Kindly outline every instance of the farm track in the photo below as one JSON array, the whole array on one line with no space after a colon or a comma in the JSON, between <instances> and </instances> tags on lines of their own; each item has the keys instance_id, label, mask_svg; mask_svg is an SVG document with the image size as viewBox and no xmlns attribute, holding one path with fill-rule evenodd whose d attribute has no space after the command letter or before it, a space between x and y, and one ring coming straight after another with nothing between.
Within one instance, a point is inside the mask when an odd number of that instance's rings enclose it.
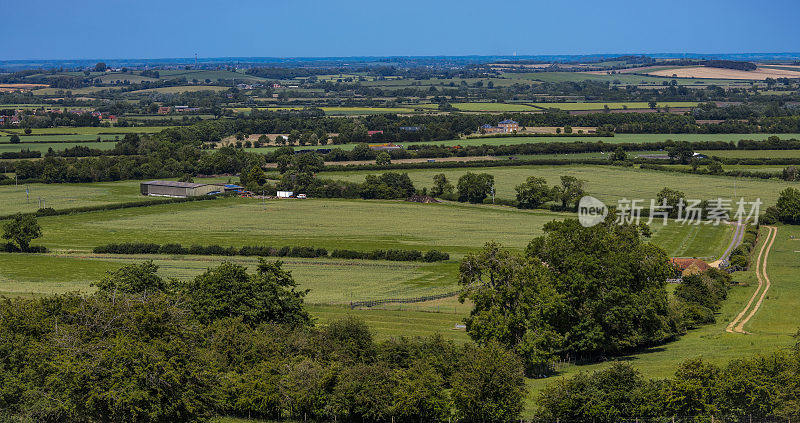
<instances>
[{"instance_id":1,"label":"farm track","mask_svg":"<svg viewBox=\"0 0 800 423\"><path fill-rule=\"evenodd\" d=\"M723 254L719 258L716 262L720 262L724 260L727 260L733 250L740 245L744 235L745 231L746 225L739 222L737 222L731 242Z\"/></svg>"},{"instance_id":2,"label":"farm track","mask_svg":"<svg viewBox=\"0 0 800 423\"><path fill-rule=\"evenodd\" d=\"M771 285L769 278L766 271L767 260L769 253L777 234L777 228L767 226L768 232L757 257L756 266L756 273L759 284L745 307L726 328L727 332L731 333L750 334L744 330L744 325L750 321L762 304Z\"/></svg>"}]
</instances>

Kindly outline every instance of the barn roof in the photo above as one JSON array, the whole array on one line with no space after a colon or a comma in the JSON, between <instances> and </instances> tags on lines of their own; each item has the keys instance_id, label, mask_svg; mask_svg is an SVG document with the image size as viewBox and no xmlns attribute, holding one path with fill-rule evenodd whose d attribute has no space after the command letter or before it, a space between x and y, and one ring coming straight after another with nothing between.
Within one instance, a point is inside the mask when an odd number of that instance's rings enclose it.
<instances>
[{"instance_id":1,"label":"barn roof","mask_svg":"<svg viewBox=\"0 0 800 423\"><path fill-rule=\"evenodd\" d=\"M208 185L208 184L191 183L187 182L169 181L162 181L156 180L154 181L142 182L142 185L147 185L166 186L170 187L191 188L196 188Z\"/></svg>"},{"instance_id":2,"label":"barn roof","mask_svg":"<svg viewBox=\"0 0 800 423\"><path fill-rule=\"evenodd\" d=\"M672 258L671 260L673 264L677 266L681 271L685 270L693 265L697 266L700 271L707 270L712 267L702 260L698 259L690 258Z\"/></svg>"}]
</instances>

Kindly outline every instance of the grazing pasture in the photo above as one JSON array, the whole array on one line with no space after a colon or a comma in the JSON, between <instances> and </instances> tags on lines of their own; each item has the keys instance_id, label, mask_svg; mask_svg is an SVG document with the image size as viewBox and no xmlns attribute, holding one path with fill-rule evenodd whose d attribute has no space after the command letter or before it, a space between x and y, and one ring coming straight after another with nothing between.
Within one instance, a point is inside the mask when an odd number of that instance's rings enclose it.
<instances>
[{"instance_id":1,"label":"grazing pasture","mask_svg":"<svg viewBox=\"0 0 800 423\"><path fill-rule=\"evenodd\" d=\"M417 187L432 187L434 175L442 173L455 185L459 177L468 172L487 173L494 175L496 194L498 198L511 199L515 197L515 187L531 176L544 177L550 185L559 183L560 176L569 175L585 181L585 188L588 194L592 195L609 204L615 204L621 198L651 200L664 186L684 191L688 198L709 199L720 197L733 197L735 187L737 196L742 196L751 201L758 197L768 205L774 204L780 191L785 188L796 184L778 180L765 180L719 176L697 175L608 166L574 165L562 166L522 166L444 169L411 169L406 171ZM365 175L379 173L372 171L321 172L325 177L355 181L363 181Z\"/></svg>"}]
</instances>

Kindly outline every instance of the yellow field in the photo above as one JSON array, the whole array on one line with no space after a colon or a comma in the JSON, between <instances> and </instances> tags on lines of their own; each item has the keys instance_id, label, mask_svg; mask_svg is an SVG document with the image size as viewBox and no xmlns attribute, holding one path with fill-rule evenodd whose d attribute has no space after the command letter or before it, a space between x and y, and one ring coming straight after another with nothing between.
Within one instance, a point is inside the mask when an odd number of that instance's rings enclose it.
<instances>
[{"instance_id":1,"label":"yellow field","mask_svg":"<svg viewBox=\"0 0 800 423\"><path fill-rule=\"evenodd\" d=\"M748 71L698 66L686 67L657 70L648 73L648 75L670 77L674 75L680 78L736 79L745 80L763 80L767 78L800 78L800 71L759 67L753 71Z\"/></svg>"}]
</instances>

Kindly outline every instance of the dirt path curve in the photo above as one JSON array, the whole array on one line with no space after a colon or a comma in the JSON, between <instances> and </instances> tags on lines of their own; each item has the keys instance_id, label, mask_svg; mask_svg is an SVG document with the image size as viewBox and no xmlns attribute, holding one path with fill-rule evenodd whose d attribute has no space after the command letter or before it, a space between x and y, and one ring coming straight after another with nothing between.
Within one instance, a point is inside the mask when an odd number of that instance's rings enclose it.
<instances>
[{"instance_id":1,"label":"dirt path curve","mask_svg":"<svg viewBox=\"0 0 800 423\"><path fill-rule=\"evenodd\" d=\"M768 232L757 257L756 266L756 273L759 284L745 307L726 328L726 332L733 333L747 334L748 332L744 331L743 327L754 315L760 307L771 285L771 283L767 275L766 268L767 260L769 253L777 234L777 228L767 226ZM749 310L749 314L745 317L744 316ZM757 297L758 301L753 305ZM759 291L761 294L759 298Z\"/></svg>"},{"instance_id":2,"label":"dirt path curve","mask_svg":"<svg viewBox=\"0 0 800 423\"><path fill-rule=\"evenodd\" d=\"M727 248L719 258L713 262L709 263L712 267L719 268L722 263L728 259L732 251L741 244L745 231L746 225L740 222L735 222L734 224L735 226L733 235L730 243Z\"/></svg>"}]
</instances>

